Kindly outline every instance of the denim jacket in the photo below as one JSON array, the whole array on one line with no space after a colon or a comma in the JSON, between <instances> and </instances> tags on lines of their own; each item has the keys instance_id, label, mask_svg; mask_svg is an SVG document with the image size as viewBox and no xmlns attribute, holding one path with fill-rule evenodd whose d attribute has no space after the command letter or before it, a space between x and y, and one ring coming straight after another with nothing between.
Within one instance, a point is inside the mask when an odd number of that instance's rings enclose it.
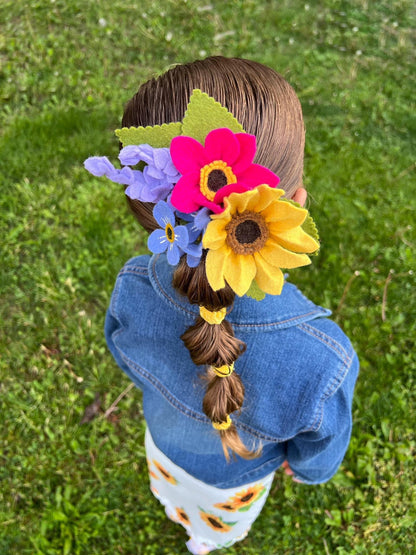
<instances>
[{"instance_id":1,"label":"denim jacket","mask_svg":"<svg viewBox=\"0 0 416 555\"><path fill-rule=\"evenodd\" d=\"M293 284L285 283L281 296L268 296L259 302L247 297L236 297L234 305L228 309L227 320L233 324L235 335L247 344L247 351L236 361L236 368L245 387L245 397L241 412L232 414L232 418L244 443L249 447L262 446L261 456L248 461L237 456L228 463L224 457L219 436L201 409L205 386L201 376L205 368L195 366L179 336L194 322L199 310L172 287L173 268L169 266L164 255L145 255L131 259L122 269L117 279L105 323L106 340L118 365L143 392L143 410L147 424L155 443L173 462L198 479L220 488L236 487L263 477L275 470L287 459L297 479L310 484L321 483L331 478L343 459L351 434L351 408L353 391L358 371L358 359L348 339L338 326L327 318L331 312L311 303Z\"/></svg>"}]
</instances>

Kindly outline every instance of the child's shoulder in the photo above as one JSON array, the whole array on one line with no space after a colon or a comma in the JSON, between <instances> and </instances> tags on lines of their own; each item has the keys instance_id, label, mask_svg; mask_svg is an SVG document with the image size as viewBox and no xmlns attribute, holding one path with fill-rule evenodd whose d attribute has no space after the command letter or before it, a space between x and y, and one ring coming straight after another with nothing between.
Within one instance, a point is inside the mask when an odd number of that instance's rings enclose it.
<instances>
[{"instance_id":1,"label":"child's shoulder","mask_svg":"<svg viewBox=\"0 0 416 555\"><path fill-rule=\"evenodd\" d=\"M135 274L148 275L148 268L150 257L150 255L140 255L132 258L128 260L120 270L119 275L130 274Z\"/></svg>"}]
</instances>

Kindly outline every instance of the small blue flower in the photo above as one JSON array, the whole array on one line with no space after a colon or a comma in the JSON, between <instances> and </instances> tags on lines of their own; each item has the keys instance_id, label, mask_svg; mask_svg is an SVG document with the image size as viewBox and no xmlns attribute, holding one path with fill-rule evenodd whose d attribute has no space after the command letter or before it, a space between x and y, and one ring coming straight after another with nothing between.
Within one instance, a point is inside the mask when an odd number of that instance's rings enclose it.
<instances>
[{"instance_id":1,"label":"small blue flower","mask_svg":"<svg viewBox=\"0 0 416 555\"><path fill-rule=\"evenodd\" d=\"M188 231L189 241L188 247L186 249L188 266L195 267L199 264L202 254L202 243L194 243L204 232L208 224L211 220L210 215L211 212L208 208L204 207L198 211L188 214L180 212L176 212L179 218L189 222L186 226Z\"/></svg>"},{"instance_id":2,"label":"small blue flower","mask_svg":"<svg viewBox=\"0 0 416 555\"><path fill-rule=\"evenodd\" d=\"M151 252L156 253L162 253L167 251L167 260L169 264L174 265L178 264L180 258L186 250L188 246L189 239L186 227L181 225L175 227L175 216L173 211L165 201L159 201L155 206L153 210L153 216L162 229L153 230L148 239L148 247Z\"/></svg>"}]
</instances>

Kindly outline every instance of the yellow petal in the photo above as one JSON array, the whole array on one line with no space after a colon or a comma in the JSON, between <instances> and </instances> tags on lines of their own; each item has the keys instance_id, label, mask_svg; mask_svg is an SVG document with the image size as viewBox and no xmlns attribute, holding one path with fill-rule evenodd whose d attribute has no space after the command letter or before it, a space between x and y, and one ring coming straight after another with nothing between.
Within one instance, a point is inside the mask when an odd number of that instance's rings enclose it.
<instances>
[{"instance_id":1,"label":"yellow petal","mask_svg":"<svg viewBox=\"0 0 416 555\"><path fill-rule=\"evenodd\" d=\"M282 247L271 238L269 238L260 252L264 259L270 264L275 267L291 269L310 264L310 258L305 254L298 254L290 252Z\"/></svg>"},{"instance_id":2,"label":"yellow petal","mask_svg":"<svg viewBox=\"0 0 416 555\"><path fill-rule=\"evenodd\" d=\"M226 237L227 235L225 229L226 225L228 224L229 220L223 218L221 219L211 220L207 227L202 240L204 249L212 249L216 250L225 244Z\"/></svg>"},{"instance_id":3,"label":"yellow petal","mask_svg":"<svg viewBox=\"0 0 416 555\"><path fill-rule=\"evenodd\" d=\"M281 293L284 281L284 277L282 271L278 268L272 266L262 257L260 253L255 253L254 255L257 271L255 279L260 289L266 293L274 295L278 295Z\"/></svg>"},{"instance_id":4,"label":"yellow petal","mask_svg":"<svg viewBox=\"0 0 416 555\"><path fill-rule=\"evenodd\" d=\"M258 197L254 199L248 204L247 209L253 210L256 212L261 212L269 206L279 203L280 205L279 198L284 194L284 190L280 189L276 189L271 187L267 185L261 185L256 188L258 192Z\"/></svg>"},{"instance_id":5,"label":"yellow petal","mask_svg":"<svg viewBox=\"0 0 416 555\"><path fill-rule=\"evenodd\" d=\"M255 203L257 200L258 192L256 188L243 193L233 193L224 199L224 204L229 211L233 214L237 212L241 213L247 210L247 206L251 201Z\"/></svg>"},{"instance_id":6,"label":"yellow petal","mask_svg":"<svg viewBox=\"0 0 416 555\"><path fill-rule=\"evenodd\" d=\"M226 245L217 250L209 250L207 254L205 265L207 278L210 285L213 290L216 291L225 287L224 276L224 268L226 260L228 256L231 251Z\"/></svg>"},{"instance_id":7,"label":"yellow petal","mask_svg":"<svg viewBox=\"0 0 416 555\"><path fill-rule=\"evenodd\" d=\"M267 222L275 222L280 225L279 230L282 231L296 227L302 224L306 218L308 210L294 206L287 202L281 201L277 201L266 208L262 213L263 216Z\"/></svg>"},{"instance_id":8,"label":"yellow petal","mask_svg":"<svg viewBox=\"0 0 416 555\"><path fill-rule=\"evenodd\" d=\"M300 227L298 227L284 231L279 231L279 225L274 222L268 225L271 234L271 238L285 248L298 253L311 253L319 249L319 244Z\"/></svg>"},{"instance_id":9,"label":"yellow petal","mask_svg":"<svg viewBox=\"0 0 416 555\"><path fill-rule=\"evenodd\" d=\"M240 255L233 252L227 257L225 264L224 277L230 286L237 295L242 296L247 292L250 287L256 273L256 265L252 255Z\"/></svg>"}]
</instances>

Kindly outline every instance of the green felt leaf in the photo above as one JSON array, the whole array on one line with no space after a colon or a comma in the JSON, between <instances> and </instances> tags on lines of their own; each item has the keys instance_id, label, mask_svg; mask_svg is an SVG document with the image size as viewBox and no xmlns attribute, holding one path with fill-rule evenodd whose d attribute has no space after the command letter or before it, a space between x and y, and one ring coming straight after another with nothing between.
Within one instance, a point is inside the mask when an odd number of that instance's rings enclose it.
<instances>
[{"instance_id":1,"label":"green felt leaf","mask_svg":"<svg viewBox=\"0 0 416 555\"><path fill-rule=\"evenodd\" d=\"M246 294L248 296L258 301L262 301L265 297L265 293L260 289L255 280L253 280L249 289Z\"/></svg>"},{"instance_id":2,"label":"green felt leaf","mask_svg":"<svg viewBox=\"0 0 416 555\"><path fill-rule=\"evenodd\" d=\"M182 126L182 122L175 122L173 123L143 127L134 127L118 129L114 132L124 146L147 144L155 148L169 147L173 138L181 134Z\"/></svg>"},{"instance_id":3,"label":"green felt leaf","mask_svg":"<svg viewBox=\"0 0 416 555\"><path fill-rule=\"evenodd\" d=\"M319 233L316 225L312 217L309 212L306 217L305 220L301 226L304 232L311 236L319 244L320 242ZM287 202L297 207L301 207L300 204L290 199L282 198L279 200ZM313 253L309 253L309 255L315 255L319 253L319 249Z\"/></svg>"},{"instance_id":4,"label":"green felt leaf","mask_svg":"<svg viewBox=\"0 0 416 555\"><path fill-rule=\"evenodd\" d=\"M244 131L241 125L233 115L229 111L213 98L202 92L198 89L195 89L192 94L184 117L182 128L182 134L194 138L203 145L206 137L210 131L219 128L227 128L236 133L240 133Z\"/></svg>"}]
</instances>

